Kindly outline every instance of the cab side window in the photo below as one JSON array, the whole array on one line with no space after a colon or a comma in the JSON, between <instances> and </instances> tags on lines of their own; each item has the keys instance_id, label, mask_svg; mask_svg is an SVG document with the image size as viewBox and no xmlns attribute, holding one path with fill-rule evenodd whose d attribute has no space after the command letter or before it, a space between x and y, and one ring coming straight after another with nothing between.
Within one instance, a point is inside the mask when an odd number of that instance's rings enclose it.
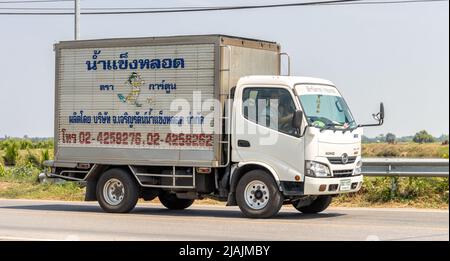
<instances>
[{"instance_id":1,"label":"cab side window","mask_svg":"<svg viewBox=\"0 0 450 261\"><path fill-rule=\"evenodd\" d=\"M281 88L262 88L253 87L249 88L245 88L243 94L243 111L244 117L248 120L258 124L275 130L290 135L296 134L296 130L292 127L292 122L295 111L295 104L289 91Z\"/></svg>"}]
</instances>

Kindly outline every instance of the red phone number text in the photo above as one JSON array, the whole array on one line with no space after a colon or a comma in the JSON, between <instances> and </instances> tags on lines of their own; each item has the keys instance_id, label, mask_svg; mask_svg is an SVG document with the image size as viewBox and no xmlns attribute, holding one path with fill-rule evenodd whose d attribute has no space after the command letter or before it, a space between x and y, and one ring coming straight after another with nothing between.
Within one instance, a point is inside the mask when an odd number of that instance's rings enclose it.
<instances>
[{"instance_id":1,"label":"red phone number text","mask_svg":"<svg viewBox=\"0 0 450 261\"><path fill-rule=\"evenodd\" d=\"M166 134L162 137L160 133L147 133L125 132L100 132L93 135L91 132L86 132L70 133L65 130L62 130L62 137L61 142L64 144L93 144L95 143L105 145L126 145L157 146L163 143L173 146L200 147L209 147L213 146L213 134L187 134L179 133L181 134L170 133Z\"/></svg>"}]
</instances>

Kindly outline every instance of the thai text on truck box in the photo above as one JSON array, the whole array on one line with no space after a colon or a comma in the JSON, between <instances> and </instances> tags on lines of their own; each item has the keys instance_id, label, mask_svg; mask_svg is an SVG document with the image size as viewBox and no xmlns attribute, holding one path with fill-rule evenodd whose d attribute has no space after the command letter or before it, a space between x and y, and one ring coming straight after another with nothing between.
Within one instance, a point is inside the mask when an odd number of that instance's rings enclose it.
<instances>
[{"instance_id":1,"label":"thai text on truck box","mask_svg":"<svg viewBox=\"0 0 450 261\"><path fill-rule=\"evenodd\" d=\"M75 49L62 49L59 67L58 106L58 146L63 147L118 147L122 148L183 149L213 150L213 121L207 119L213 108L210 104L208 108L195 108L195 97L201 99L200 103L214 98L214 44L197 44L195 45L177 45ZM184 113L171 109L174 100L187 101L189 109L183 108ZM191 132L173 132L173 125L190 126Z\"/></svg>"}]
</instances>

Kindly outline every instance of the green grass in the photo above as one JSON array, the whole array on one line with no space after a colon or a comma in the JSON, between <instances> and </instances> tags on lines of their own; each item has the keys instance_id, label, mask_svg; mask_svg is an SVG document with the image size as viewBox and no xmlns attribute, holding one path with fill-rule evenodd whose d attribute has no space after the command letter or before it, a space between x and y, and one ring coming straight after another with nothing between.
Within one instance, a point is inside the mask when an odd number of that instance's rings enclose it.
<instances>
[{"instance_id":1,"label":"green grass","mask_svg":"<svg viewBox=\"0 0 450 261\"><path fill-rule=\"evenodd\" d=\"M333 204L336 206L347 206L370 207L379 206L384 207L389 206L402 207L435 208L448 209L449 199L449 183L448 178L425 178L413 177L395 178L397 190L392 191L392 178L388 177L365 177L363 187L358 193L346 194L336 197Z\"/></svg>"},{"instance_id":2,"label":"green grass","mask_svg":"<svg viewBox=\"0 0 450 261\"><path fill-rule=\"evenodd\" d=\"M41 169L30 163L20 165L13 167L5 167L0 164L0 198L17 199L37 199L60 200L84 200L84 188L81 188L77 183L69 182L62 184L41 184L38 180L38 176L42 171Z\"/></svg>"},{"instance_id":3,"label":"green grass","mask_svg":"<svg viewBox=\"0 0 450 261\"><path fill-rule=\"evenodd\" d=\"M76 201L80 201L84 199L84 189L79 187L76 183L71 182L63 184L41 184L35 183L13 182L4 182L0 181L0 198L15 199L32 199L53 200Z\"/></svg>"}]
</instances>

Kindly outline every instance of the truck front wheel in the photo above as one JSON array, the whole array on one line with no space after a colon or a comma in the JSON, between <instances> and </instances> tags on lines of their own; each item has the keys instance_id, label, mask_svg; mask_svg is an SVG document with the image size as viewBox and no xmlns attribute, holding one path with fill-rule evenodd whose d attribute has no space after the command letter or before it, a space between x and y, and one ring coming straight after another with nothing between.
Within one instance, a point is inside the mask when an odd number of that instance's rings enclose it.
<instances>
[{"instance_id":1,"label":"truck front wheel","mask_svg":"<svg viewBox=\"0 0 450 261\"><path fill-rule=\"evenodd\" d=\"M139 189L138 185L128 172L121 169L110 169L101 175L100 179L98 181L96 190L97 200L104 211L111 213L128 213L134 208L137 203L139 195Z\"/></svg>"},{"instance_id":2,"label":"truck front wheel","mask_svg":"<svg viewBox=\"0 0 450 261\"><path fill-rule=\"evenodd\" d=\"M245 216L251 218L269 218L277 214L282 207L284 199L274 179L269 174L262 170L254 170L245 174L239 181L236 190L236 199L239 207Z\"/></svg>"},{"instance_id":3,"label":"truck front wheel","mask_svg":"<svg viewBox=\"0 0 450 261\"><path fill-rule=\"evenodd\" d=\"M194 203L194 199L181 199L176 196L176 194L164 191L160 193L158 197L160 201L167 209L174 210L181 210L185 209L189 207Z\"/></svg>"},{"instance_id":4,"label":"truck front wheel","mask_svg":"<svg viewBox=\"0 0 450 261\"><path fill-rule=\"evenodd\" d=\"M323 211L328 208L328 207L331 203L332 199L332 196L318 196L310 205L299 207L297 207L297 204L293 203L294 208L295 208L299 211L306 214L312 214L319 213Z\"/></svg>"}]
</instances>

